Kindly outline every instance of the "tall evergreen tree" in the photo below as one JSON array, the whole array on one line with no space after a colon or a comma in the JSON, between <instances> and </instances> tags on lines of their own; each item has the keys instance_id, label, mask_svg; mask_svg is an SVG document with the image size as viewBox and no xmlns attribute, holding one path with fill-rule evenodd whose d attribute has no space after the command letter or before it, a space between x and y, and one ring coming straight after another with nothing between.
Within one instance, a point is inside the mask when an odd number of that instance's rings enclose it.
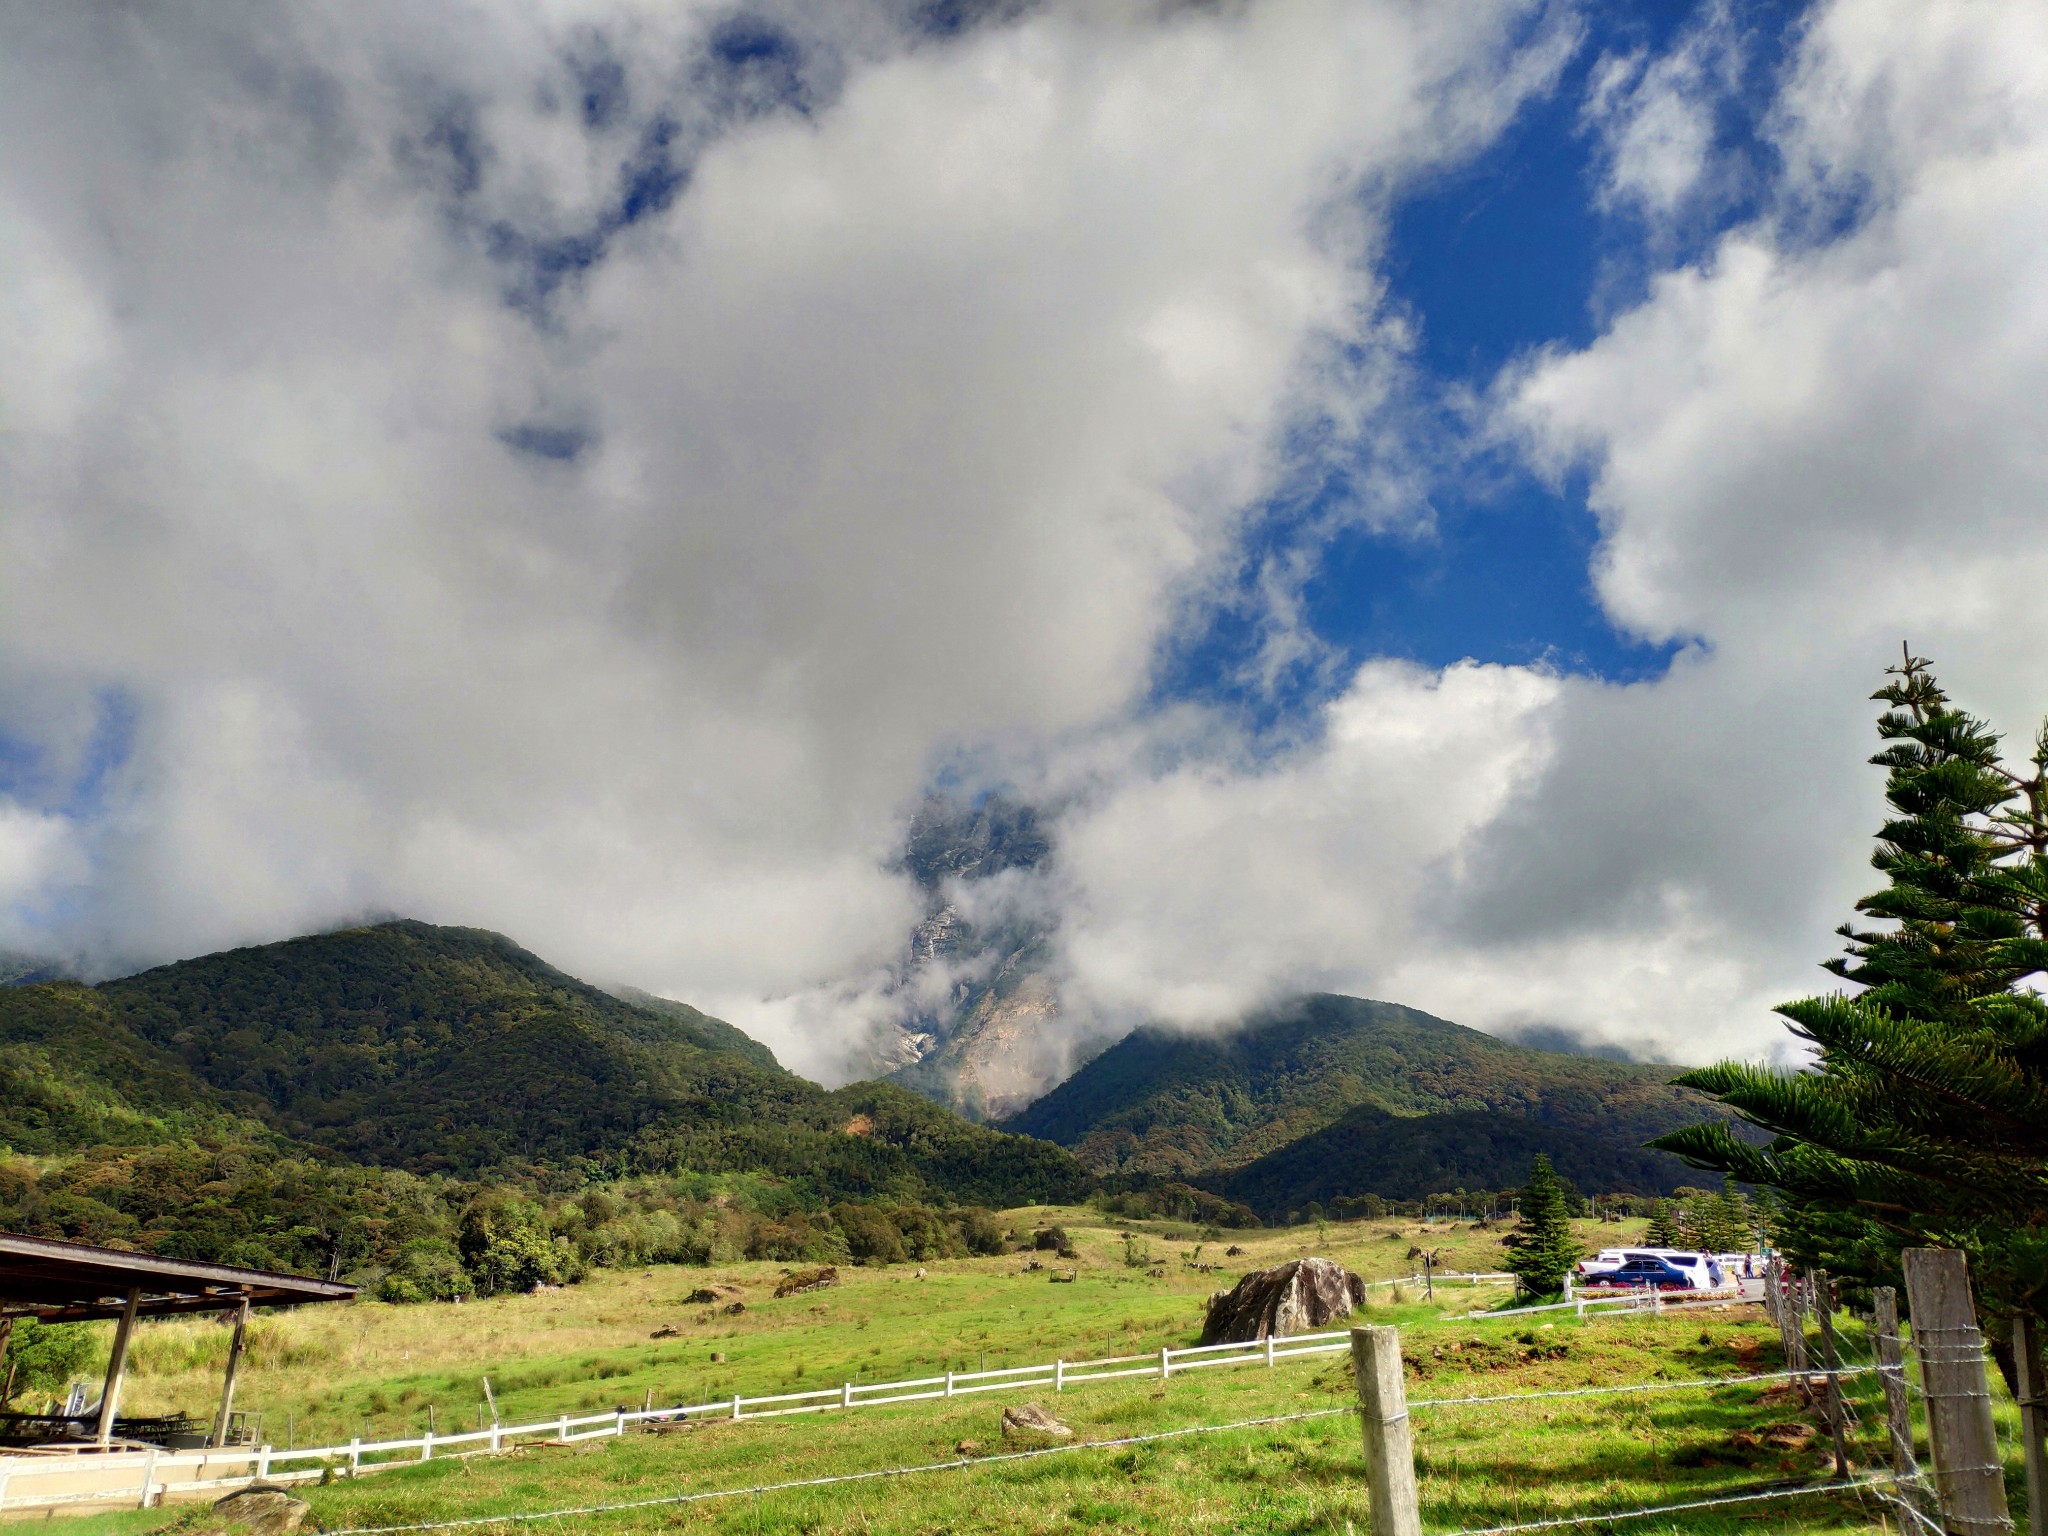
<instances>
[{"instance_id":1,"label":"tall evergreen tree","mask_svg":"<svg viewBox=\"0 0 2048 1536\"><path fill-rule=\"evenodd\" d=\"M1652 1206L1645 1240L1652 1247L1675 1248L1679 1246L1682 1235L1676 1211L1671 1201L1659 1199Z\"/></svg>"},{"instance_id":2,"label":"tall evergreen tree","mask_svg":"<svg viewBox=\"0 0 2048 1536\"><path fill-rule=\"evenodd\" d=\"M1522 1290L1532 1294L1548 1294L1558 1290L1583 1253L1572 1232L1564 1182L1555 1172L1547 1155L1537 1154L1519 1197L1520 1229L1508 1239L1510 1254L1505 1264L1518 1278Z\"/></svg>"},{"instance_id":3,"label":"tall evergreen tree","mask_svg":"<svg viewBox=\"0 0 2048 1536\"><path fill-rule=\"evenodd\" d=\"M1894 1279L1902 1246L1935 1242L1967 1250L1987 1324L2022 1310L2048 1321L2048 1002L2022 983L2048 968L2048 726L2037 739L2027 770L2008 769L1989 726L1951 704L1922 659L1907 654L1875 697L1889 706L1878 723L1890 810L1872 862L1889 883L1857 907L1887 927L1844 927L1847 953L1827 967L1859 990L1792 1002L1778 1010L1815 1053L1812 1071L1780 1072L1728 1062L1679 1079L1709 1093L1772 1136L1767 1146L1751 1146L1720 1125L1696 1126L1652 1143L1785 1197L1776 1229L1793 1253L1867 1281Z\"/></svg>"}]
</instances>

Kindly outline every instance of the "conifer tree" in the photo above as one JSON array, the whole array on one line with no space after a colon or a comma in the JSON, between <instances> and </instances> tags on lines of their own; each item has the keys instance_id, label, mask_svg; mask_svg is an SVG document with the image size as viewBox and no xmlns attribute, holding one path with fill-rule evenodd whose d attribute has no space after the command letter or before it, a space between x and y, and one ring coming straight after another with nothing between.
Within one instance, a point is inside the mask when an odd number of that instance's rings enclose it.
<instances>
[{"instance_id":1,"label":"conifer tree","mask_svg":"<svg viewBox=\"0 0 2048 1536\"><path fill-rule=\"evenodd\" d=\"M1682 1236L1674 1208L1671 1201L1660 1199L1652 1206L1645 1241L1652 1247L1675 1248L1679 1246Z\"/></svg>"},{"instance_id":2,"label":"conifer tree","mask_svg":"<svg viewBox=\"0 0 2048 1536\"><path fill-rule=\"evenodd\" d=\"M1522 1291L1539 1295L1557 1292L1583 1253L1572 1232L1564 1182L1555 1172L1547 1155L1537 1154L1519 1197L1521 1220L1520 1229L1507 1240L1511 1251L1506 1267L1518 1277Z\"/></svg>"},{"instance_id":3,"label":"conifer tree","mask_svg":"<svg viewBox=\"0 0 2048 1536\"><path fill-rule=\"evenodd\" d=\"M1827 968L1860 990L1788 1003L1779 1010L1815 1052L1814 1070L1792 1074L1727 1062L1679 1079L1709 1093L1773 1136L1768 1146L1750 1146L1721 1125L1695 1126L1654 1143L1703 1166L1783 1193L1777 1232L1794 1254L1867 1281L1893 1281L1901 1247L1932 1242L1966 1249L1987 1325L2022 1310L2048 1322L2048 1001L2022 983L2048 968L2048 727L2037 738L2028 769L2015 772L2002 762L1995 732L1946 698L1924 660L1907 654L1875 697L1889 706L1878 725L1890 808L1873 862L1889 883L1857 907L1888 927L1841 930L1849 945Z\"/></svg>"}]
</instances>

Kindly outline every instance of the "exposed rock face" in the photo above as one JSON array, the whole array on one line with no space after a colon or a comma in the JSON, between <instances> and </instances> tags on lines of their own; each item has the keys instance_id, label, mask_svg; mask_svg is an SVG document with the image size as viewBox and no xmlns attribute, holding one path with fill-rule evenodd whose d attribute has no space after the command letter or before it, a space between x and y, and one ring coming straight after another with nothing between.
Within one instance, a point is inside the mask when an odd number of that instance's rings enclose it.
<instances>
[{"instance_id":1,"label":"exposed rock face","mask_svg":"<svg viewBox=\"0 0 2048 1536\"><path fill-rule=\"evenodd\" d=\"M255 1484L229 1494L214 1503L206 1530L228 1536L295 1536L309 1518L311 1506L278 1486Z\"/></svg>"},{"instance_id":2,"label":"exposed rock face","mask_svg":"<svg viewBox=\"0 0 2048 1536\"><path fill-rule=\"evenodd\" d=\"M885 1029L857 1068L892 1079L975 1120L999 1118L1024 1106L1068 1073L1074 1066L1072 1030L1064 1025L1051 973L1051 921L1032 903L963 899L963 891L997 889L979 882L1027 878L1051 857L1050 839L1035 808L997 793L970 801L934 792L912 822L900 866L925 892L926 909L897 964L896 991L911 1004L901 1019Z\"/></svg>"},{"instance_id":3,"label":"exposed rock face","mask_svg":"<svg viewBox=\"0 0 2048 1536\"><path fill-rule=\"evenodd\" d=\"M1348 1315L1366 1299L1365 1281L1334 1261L1311 1256L1247 1275L1231 1291L1214 1295L1209 1302L1201 1341L1202 1345L1253 1341L1322 1329Z\"/></svg>"},{"instance_id":4,"label":"exposed rock face","mask_svg":"<svg viewBox=\"0 0 2048 1536\"><path fill-rule=\"evenodd\" d=\"M1005 1407L1001 1417L1001 1432L1004 1439L1039 1444L1071 1440L1074 1432L1040 1405L1027 1403Z\"/></svg>"},{"instance_id":5,"label":"exposed rock face","mask_svg":"<svg viewBox=\"0 0 2048 1536\"><path fill-rule=\"evenodd\" d=\"M1061 1016L1058 996L1049 978L1031 968L1037 955L1011 956L990 984L971 993L971 1002L953 1022L951 1033L913 1066L895 1071L893 1079L974 1119L998 1120L1023 1108L1064 1075L1072 1062L1070 1034L1057 1027Z\"/></svg>"}]
</instances>

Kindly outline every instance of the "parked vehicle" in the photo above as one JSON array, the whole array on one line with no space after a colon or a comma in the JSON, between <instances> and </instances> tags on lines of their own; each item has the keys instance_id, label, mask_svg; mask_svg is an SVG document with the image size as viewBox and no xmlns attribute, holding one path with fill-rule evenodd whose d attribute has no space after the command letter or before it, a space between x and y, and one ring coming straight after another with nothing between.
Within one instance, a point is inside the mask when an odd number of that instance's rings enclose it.
<instances>
[{"instance_id":1,"label":"parked vehicle","mask_svg":"<svg viewBox=\"0 0 2048 1536\"><path fill-rule=\"evenodd\" d=\"M1631 1257L1618 1267L1599 1276L1597 1283L1625 1288L1651 1288L1661 1290L1698 1290L1694 1271L1653 1255L1640 1254Z\"/></svg>"},{"instance_id":2,"label":"parked vehicle","mask_svg":"<svg viewBox=\"0 0 2048 1536\"><path fill-rule=\"evenodd\" d=\"M1581 1285L1595 1287L1606 1285L1636 1283L1616 1278L1627 1266L1641 1262L1661 1263L1679 1272L1689 1290L1716 1291L1736 1282L1742 1273L1742 1255L1713 1255L1694 1250L1655 1248L1631 1248L1627 1249L1604 1249L1592 1259L1582 1261L1578 1267L1578 1280Z\"/></svg>"}]
</instances>

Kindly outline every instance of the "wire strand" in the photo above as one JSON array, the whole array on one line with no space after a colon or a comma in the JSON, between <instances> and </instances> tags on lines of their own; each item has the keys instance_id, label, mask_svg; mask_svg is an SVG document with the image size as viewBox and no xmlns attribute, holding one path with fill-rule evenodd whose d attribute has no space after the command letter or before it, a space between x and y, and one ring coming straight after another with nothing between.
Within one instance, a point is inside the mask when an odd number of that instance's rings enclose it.
<instances>
[{"instance_id":1,"label":"wire strand","mask_svg":"<svg viewBox=\"0 0 2048 1536\"><path fill-rule=\"evenodd\" d=\"M942 1471L949 1471L1089 1450L1111 1449L1197 1435L1353 1414L1356 1406L1348 1406L1263 1417L1222 1424L1190 1427L1108 1440L1083 1442L980 1457L961 1457L944 1461L719 1490L711 1490L599 1505L384 1526L349 1527L330 1532L327 1536L396 1536L407 1533L474 1528L675 1505Z\"/></svg>"},{"instance_id":2,"label":"wire strand","mask_svg":"<svg viewBox=\"0 0 2048 1536\"><path fill-rule=\"evenodd\" d=\"M1856 1480L1764 1489L1720 1497L1618 1511L1595 1512L1534 1521L1463 1530L1453 1536L1507 1536L1518 1533L1600 1522L1627 1520L1770 1499L1815 1496L1875 1486L1891 1480L1888 1476Z\"/></svg>"}]
</instances>

